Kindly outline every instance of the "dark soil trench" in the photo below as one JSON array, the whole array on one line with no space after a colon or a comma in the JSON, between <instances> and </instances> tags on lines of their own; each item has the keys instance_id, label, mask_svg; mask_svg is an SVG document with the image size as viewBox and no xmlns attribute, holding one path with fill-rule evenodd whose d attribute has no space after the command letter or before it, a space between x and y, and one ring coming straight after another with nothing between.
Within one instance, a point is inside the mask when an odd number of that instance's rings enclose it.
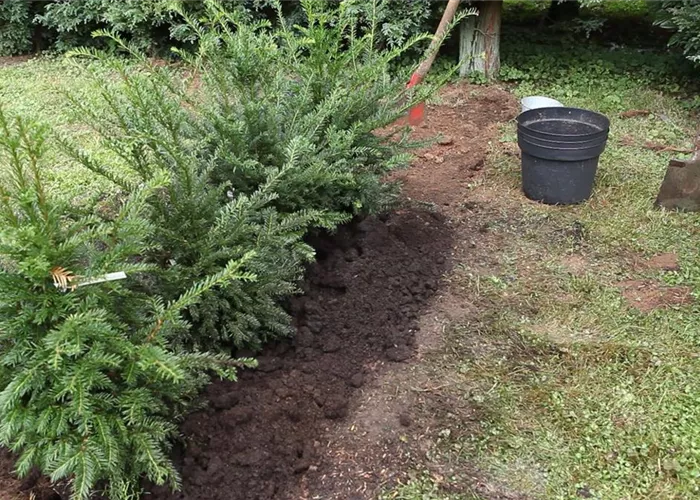
<instances>
[{"instance_id":1,"label":"dark soil trench","mask_svg":"<svg viewBox=\"0 0 700 500\"><path fill-rule=\"evenodd\" d=\"M353 421L347 413L356 408L365 386L387 383L390 364L409 362L415 351L419 319L428 309L452 263L451 257L465 228L458 225L471 180L481 174L490 141L497 135L499 124L517 115L517 103L512 95L496 87L477 87L461 84L444 88L442 105L429 107L425 123L414 131L415 138L441 137L438 143L418 152L418 159L410 169L395 176L403 185L408 207L341 228L334 237L314 241L319 260L309 268L302 296L294 298L291 307L298 333L288 342L269 347L259 359L259 369L243 372L238 383L215 383L208 388L210 407L189 417L182 427L188 446L179 461L184 484L180 493L154 489L152 498L163 500L280 500L308 498L354 500L374 499L381 480L376 470L406 467L400 459L383 455L394 454L397 446L377 447L376 436L349 443L339 430ZM364 456L363 470L370 472L367 480L346 479L332 456L337 452ZM434 207L430 210L416 209L423 202ZM364 483L359 491L353 485Z\"/></svg>"},{"instance_id":2,"label":"dark soil trench","mask_svg":"<svg viewBox=\"0 0 700 500\"><path fill-rule=\"evenodd\" d=\"M184 454L179 460L183 479L182 491L174 494L156 487L151 498L162 499L214 500L301 499L300 476L324 473L324 451L321 447L328 422L345 418L353 395L367 381L369 365L382 358L397 363L411 358L415 337L416 321L448 266L447 255L452 245L452 235L438 213L404 210L380 218L373 217L342 229L332 238L317 241L318 261L309 269L304 295L293 299L292 308L298 333L294 339L267 348L259 358L259 369L243 372L238 383L220 382L208 386L209 408L190 416L181 428L188 441Z\"/></svg>"}]
</instances>

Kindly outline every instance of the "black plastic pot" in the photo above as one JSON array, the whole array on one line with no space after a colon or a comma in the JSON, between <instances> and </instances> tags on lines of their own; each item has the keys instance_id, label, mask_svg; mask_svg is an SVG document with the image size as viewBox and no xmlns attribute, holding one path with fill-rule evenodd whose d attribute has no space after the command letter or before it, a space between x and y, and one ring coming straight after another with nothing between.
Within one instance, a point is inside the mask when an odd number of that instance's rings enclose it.
<instances>
[{"instance_id":1,"label":"black plastic pot","mask_svg":"<svg viewBox=\"0 0 700 500\"><path fill-rule=\"evenodd\" d=\"M572 204L582 202L590 197L592 190L600 154L604 151L609 131L609 120L604 115L587 110L575 108L555 107L532 109L518 116L518 143L522 153L522 179L524 193L528 198L549 204Z\"/></svg>"}]
</instances>

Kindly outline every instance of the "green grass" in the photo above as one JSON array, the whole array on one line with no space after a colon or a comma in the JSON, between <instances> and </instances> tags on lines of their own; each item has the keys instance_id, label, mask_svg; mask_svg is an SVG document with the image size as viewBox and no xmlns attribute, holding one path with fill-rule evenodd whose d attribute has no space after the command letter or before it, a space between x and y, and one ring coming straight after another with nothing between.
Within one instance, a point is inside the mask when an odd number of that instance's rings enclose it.
<instances>
[{"instance_id":1,"label":"green grass","mask_svg":"<svg viewBox=\"0 0 700 500\"><path fill-rule=\"evenodd\" d=\"M19 64L0 66L0 104L9 116L21 116L33 119L50 128L54 135L65 135L76 141L84 148L95 148L95 142L90 131L78 124L78 118L73 111L68 98L68 93L87 101L92 100L91 85L84 72L79 69L74 62L66 58L39 57ZM85 198L98 196L108 188L104 181L74 164L62 155L57 145L51 138L47 157L53 166L46 174L46 181L52 189L59 190L77 203L84 202Z\"/></svg>"},{"instance_id":2,"label":"green grass","mask_svg":"<svg viewBox=\"0 0 700 500\"><path fill-rule=\"evenodd\" d=\"M646 15L649 11L649 4L647 0L603 0L599 2L589 2L591 5L584 9L597 15L606 16L617 16L622 15L630 17ZM506 16L508 16L509 12L514 10L522 14L526 14L532 17L539 15L548 9L551 3L551 0L505 0L504 4ZM585 5L585 1L580 3Z\"/></svg>"},{"instance_id":3,"label":"green grass","mask_svg":"<svg viewBox=\"0 0 700 500\"><path fill-rule=\"evenodd\" d=\"M695 355L700 325L697 310L687 307L646 315L627 309L614 285L614 274L591 271L582 276L571 276L557 265L556 246L535 251L510 250L517 259L536 270L536 279L519 279L501 288L482 286L481 291L498 305L477 323L454 325L449 341L462 355L457 368L474 404L484 408L488 416L470 440L462 444L466 461L478 455L478 462L498 480L517 490L543 498L576 498L577 490L585 488L596 498L689 498L698 494L698 482L700 402L697 393L700 366ZM464 355L475 340L481 344L475 356ZM539 268L535 263L544 256L544 262Z\"/></svg>"},{"instance_id":4,"label":"green grass","mask_svg":"<svg viewBox=\"0 0 700 500\"><path fill-rule=\"evenodd\" d=\"M604 112L612 119L612 133L600 165L592 200L577 206L555 208L526 202L520 194L519 162L496 146L486 168L488 175L481 188L498 194L490 208L489 232L502 243L495 255L500 264L485 274L474 271L469 260L458 265L451 281L470 294L480 311L478 317L452 323L446 338L447 348L427 365L433 380L448 380L448 393L480 414L477 424L457 415L439 415L449 431L438 440L437 463L449 464L453 471L478 469L484 480L512 492L543 499L593 498L603 500L679 499L700 498L700 306L694 304L641 313L625 304L617 284L626 279L649 279L657 283L690 286L696 299L700 299L699 214L673 213L652 208L669 159L679 154L655 152L643 146L646 141L690 149L698 118L691 116L692 96L677 74L665 72L676 56L656 53L645 56L654 75L634 71L634 50L611 56L604 48L584 47L584 56L565 56L565 50L545 50L533 43L506 54L506 68L517 69L515 95L548 95L570 105ZM424 474L398 489L396 499L460 499L450 488L468 482L469 473L437 481ZM663 252L674 252L680 257L681 271L636 270L631 262ZM631 109L650 109L648 117L621 119L618 113ZM515 142L515 125L509 124L503 128L502 142ZM574 269L568 263L573 257L583 264Z\"/></svg>"},{"instance_id":5,"label":"green grass","mask_svg":"<svg viewBox=\"0 0 700 500\"><path fill-rule=\"evenodd\" d=\"M589 13L595 15L611 17L625 17L638 18L648 15L650 11L650 6L648 1L644 0L616 0L611 1L602 1L584 8L584 14Z\"/></svg>"},{"instance_id":6,"label":"green grass","mask_svg":"<svg viewBox=\"0 0 700 500\"><path fill-rule=\"evenodd\" d=\"M697 354L700 343L700 316L698 306L676 307L644 314L632 310L623 303L615 283L635 275L624 257L674 251L680 256L682 272L664 275L647 271L647 277L692 287L697 298L700 292L700 263L697 252L699 215L672 213L651 208L670 155L620 144L621 137L630 137L642 145L646 139L672 146L689 147L694 124L678 102L640 85L637 89L625 81L625 91L609 94L619 83L612 74L597 87L530 83L517 89L517 93L554 95L570 105L603 111L612 117L612 133L607 150L602 156L596 189L590 202L562 210L530 205L520 213L523 221L544 219L563 228L579 223L585 235L578 250L570 241L552 238L541 230L534 231L506 251L519 262L529 263L537 279L514 281L507 293L537 310L535 315L511 309L486 324L487 337L514 337L525 346L536 350L541 343L556 346L556 350L537 359L537 371L522 378L510 375L523 364L517 360L497 366L490 376L500 388L494 395L499 414L479 445L494 469L520 487L533 481L525 476L519 486L512 466L527 451L531 465L544 478L535 490L546 498L574 498L583 491L601 499L654 498L689 498L700 494L700 359ZM511 159L493 161L500 180L514 190L518 185L517 166ZM587 269L580 275L570 273L559 264L572 251L584 257ZM650 109L650 117L622 120L616 116L621 109Z\"/></svg>"}]
</instances>

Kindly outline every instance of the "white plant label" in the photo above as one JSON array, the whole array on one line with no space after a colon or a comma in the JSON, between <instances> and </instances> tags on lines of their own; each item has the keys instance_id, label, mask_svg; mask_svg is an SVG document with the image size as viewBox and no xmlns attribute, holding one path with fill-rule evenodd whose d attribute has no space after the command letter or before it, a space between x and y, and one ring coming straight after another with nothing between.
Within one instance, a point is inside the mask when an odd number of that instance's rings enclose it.
<instances>
[{"instance_id":1,"label":"white plant label","mask_svg":"<svg viewBox=\"0 0 700 500\"><path fill-rule=\"evenodd\" d=\"M74 282L68 286L64 286L59 282L54 282L54 286L61 289L63 291L65 291L79 287L113 281L121 280L127 278L126 272L119 272L107 273L107 274L84 280Z\"/></svg>"},{"instance_id":2,"label":"white plant label","mask_svg":"<svg viewBox=\"0 0 700 500\"><path fill-rule=\"evenodd\" d=\"M108 273L104 275L100 276L94 278L79 282L75 285L78 287L95 284L106 282L121 280L127 278L126 272L115 272L113 273Z\"/></svg>"}]
</instances>

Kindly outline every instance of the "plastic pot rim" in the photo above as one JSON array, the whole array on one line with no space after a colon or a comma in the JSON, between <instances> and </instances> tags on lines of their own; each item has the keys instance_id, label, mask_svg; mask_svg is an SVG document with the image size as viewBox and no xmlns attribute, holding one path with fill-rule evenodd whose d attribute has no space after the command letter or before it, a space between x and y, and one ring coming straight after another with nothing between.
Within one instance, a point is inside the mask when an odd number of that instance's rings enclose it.
<instances>
[{"instance_id":1,"label":"plastic pot rim","mask_svg":"<svg viewBox=\"0 0 700 500\"><path fill-rule=\"evenodd\" d=\"M535 108L522 113L516 117L518 129L523 129L535 133L544 135L550 137L582 137L593 136L597 134L608 134L610 129L610 122L609 118L601 113L587 109L570 107L547 107L545 108ZM554 134L546 132L541 132L531 128L526 124L541 121L563 121L563 119L554 117L541 120L527 120L523 117L531 113L540 113L547 110L566 110L577 111L596 116L602 118L606 126L590 134ZM568 120L571 121L577 121L581 122L581 120ZM588 122L582 122L592 125Z\"/></svg>"}]
</instances>

